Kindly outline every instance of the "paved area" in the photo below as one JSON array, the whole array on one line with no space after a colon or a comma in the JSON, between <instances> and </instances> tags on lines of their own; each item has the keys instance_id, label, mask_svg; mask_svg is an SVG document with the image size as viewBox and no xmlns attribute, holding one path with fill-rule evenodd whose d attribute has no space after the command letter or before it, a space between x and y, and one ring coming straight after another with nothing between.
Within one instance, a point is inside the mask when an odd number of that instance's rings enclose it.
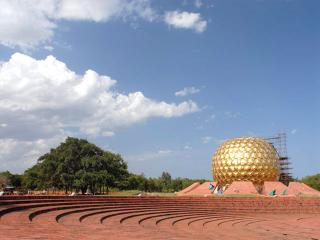
<instances>
[{"instance_id":1,"label":"paved area","mask_svg":"<svg viewBox=\"0 0 320 240\"><path fill-rule=\"evenodd\" d=\"M140 197L52 197L30 197L0 198L0 226L1 240L16 239L112 239L120 240L127 239L257 239L320 239L320 198L308 198L286 197L279 198L263 197L250 198L236 197Z\"/></svg>"}]
</instances>

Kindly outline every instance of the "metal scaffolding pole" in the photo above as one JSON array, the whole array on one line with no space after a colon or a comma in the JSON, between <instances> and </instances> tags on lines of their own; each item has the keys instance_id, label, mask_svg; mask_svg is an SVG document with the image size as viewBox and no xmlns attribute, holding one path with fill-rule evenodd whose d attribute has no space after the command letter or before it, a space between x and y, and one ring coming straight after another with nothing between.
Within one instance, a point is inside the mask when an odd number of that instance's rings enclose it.
<instances>
[{"instance_id":1,"label":"metal scaffolding pole","mask_svg":"<svg viewBox=\"0 0 320 240\"><path fill-rule=\"evenodd\" d=\"M269 137L264 139L274 146L277 151L279 155L279 159L280 171L279 181L288 186L289 182L293 181L292 175L290 170L292 169L287 153L287 145L286 141L287 141L286 133L280 133L273 137Z\"/></svg>"}]
</instances>

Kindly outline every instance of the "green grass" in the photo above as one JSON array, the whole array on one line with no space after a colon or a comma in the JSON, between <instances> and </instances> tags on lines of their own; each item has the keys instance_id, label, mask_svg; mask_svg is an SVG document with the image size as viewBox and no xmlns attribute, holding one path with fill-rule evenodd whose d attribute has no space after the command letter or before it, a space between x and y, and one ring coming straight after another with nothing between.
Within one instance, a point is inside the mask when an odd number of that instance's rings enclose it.
<instances>
[{"instance_id":1,"label":"green grass","mask_svg":"<svg viewBox=\"0 0 320 240\"><path fill-rule=\"evenodd\" d=\"M102 196L137 196L141 194L141 196L175 196L175 193L156 192L148 193L150 192L144 192L137 190L127 190L125 191L114 191L116 192L111 191L108 195L99 195Z\"/></svg>"},{"instance_id":2,"label":"green grass","mask_svg":"<svg viewBox=\"0 0 320 240\"><path fill-rule=\"evenodd\" d=\"M309 194L301 194L297 195L297 197L312 198L320 198L320 196L319 195Z\"/></svg>"},{"instance_id":3,"label":"green grass","mask_svg":"<svg viewBox=\"0 0 320 240\"><path fill-rule=\"evenodd\" d=\"M109 194L112 196L132 196L139 195L140 193L140 191L136 190L129 190L127 191L123 191L117 192L113 194Z\"/></svg>"},{"instance_id":4,"label":"green grass","mask_svg":"<svg viewBox=\"0 0 320 240\"><path fill-rule=\"evenodd\" d=\"M159 192L153 192L151 193L145 193L146 196L175 196L175 193L171 193Z\"/></svg>"},{"instance_id":5,"label":"green grass","mask_svg":"<svg viewBox=\"0 0 320 240\"><path fill-rule=\"evenodd\" d=\"M122 191L112 192L112 190L109 194L99 195L95 195L99 197L100 196L104 197L107 196L136 196L140 194L141 192L137 190L125 190L127 191Z\"/></svg>"}]
</instances>

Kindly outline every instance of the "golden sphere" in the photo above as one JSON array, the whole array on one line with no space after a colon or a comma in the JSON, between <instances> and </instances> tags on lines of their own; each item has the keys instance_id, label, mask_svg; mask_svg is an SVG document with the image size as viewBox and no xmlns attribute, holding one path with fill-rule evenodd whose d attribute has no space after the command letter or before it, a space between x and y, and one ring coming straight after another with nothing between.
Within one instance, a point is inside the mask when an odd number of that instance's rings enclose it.
<instances>
[{"instance_id":1,"label":"golden sphere","mask_svg":"<svg viewBox=\"0 0 320 240\"><path fill-rule=\"evenodd\" d=\"M242 137L225 141L217 150L214 155L212 161L212 172L214 180L220 185L223 186L230 184L234 181L251 181L256 185L263 185L264 181L278 181L280 171L279 162L279 156L273 145L262 139L254 137Z\"/></svg>"}]
</instances>

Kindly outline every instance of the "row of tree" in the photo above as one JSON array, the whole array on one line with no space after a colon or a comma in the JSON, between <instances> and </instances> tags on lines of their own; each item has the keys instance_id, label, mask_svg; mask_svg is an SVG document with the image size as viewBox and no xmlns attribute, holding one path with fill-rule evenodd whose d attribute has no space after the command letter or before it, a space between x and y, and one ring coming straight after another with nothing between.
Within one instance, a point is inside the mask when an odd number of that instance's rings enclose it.
<instances>
[{"instance_id":1,"label":"row of tree","mask_svg":"<svg viewBox=\"0 0 320 240\"><path fill-rule=\"evenodd\" d=\"M193 183L198 182L202 183L203 182L207 181L209 180L201 179L178 178L172 179L171 175L167 172L163 172L161 176L157 178L149 178L145 177L142 173L141 175L130 174L128 178L123 181L119 187L119 189L136 189L141 191L150 192L176 192L181 190L189 186Z\"/></svg>"},{"instance_id":2,"label":"row of tree","mask_svg":"<svg viewBox=\"0 0 320 240\"><path fill-rule=\"evenodd\" d=\"M87 141L87 140L68 137L65 142L61 143L58 147L40 157L35 165L26 171L22 175L12 174L8 171L0 173L0 187L10 185L22 190L63 190L67 192L75 191L84 193L88 191L92 193L101 193L108 192L110 188L116 188L120 190L137 190L151 192L172 192L179 191L197 181L202 182L207 181L204 179L196 179L180 178L172 179L171 175L167 172L163 172L161 176L157 178L146 178L143 174L139 175L129 173L126 162L122 159L121 155L106 151ZM304 177L301 181L314 188L320 190L320 174Z\"/></svg>"},{"instance_id":3,"label":"row of tree","mask_svg":"<svg viewBox=\"0 0 320 240\"><path fill-rule=\"evenodd\" d=\"M315 189L320 191L320 173L318 174L317 174L309 176L303 177L301 181L306 184Z\"/></svg>"},{"instance_id":4,"label":"row of tree","mask_svg":"<svg viewBox=\"0 0 320 240\"><path fill-rule=\"evenodd\" d=\"M155 192L172 192L181 190L196 181L206 181L204 180L193 180L185 178L180 178L172 179L170 174L164 171L160 178L147 178L143 175L129 174L126 162L122 159L121 155L106 151L87 141L87 140L68 137L65 142L61 143L58 147L40 157L35 165L29 169L22 175L16 175L9 172L4 172L0 173L0 185L10 185L23 190L63 190L67 193L72 191L84 193L88 191L92 193L103 192L108 192L110 188L117 188L121 190L136 190Z\"/></svg>"},{"instance_id":5,"label":"row of tree","mask_svg":"<svg viewBox=\"0 0 320 240\"><path fill-rule=\"evenodd\" d=\"M23 175L16 174L12 174L8 171L4 171L6 172L0 172L0 188L2 188L8 186L13 186L19 188L23 187L22 186L22 177Z\"/></svg>"},{"instance_id":6,"label":"row of tree","mask_svg":"<svg viewBox=\"0 0 320 240\"><path fill-rule=\"evenodd\" d=\"M114 189L125 190L138 190L148 192L167 192L167 193L179 191L189 186L195 182L202 182L208 181L204 179L174 178L174 180L168 172L163 172L161 176L157 178L145 177L144 173L139 175L130 173L120 181L116 181L112 183L104 184L97 183L95 188L91 185L94 185L92 180L86 179L81 179L83 187L82 191L77 183L73 187L69 187L67 191L77 191L81 190L82 193L86 191L91 189L91 192L97 192L102 193L107 192L110 187ZM0 188L6 186L12 186L21 191L34 190L66 190L66 186L61 185L61 188L57 187L54 187L47 182L47 183L40 180L40 174L38 173L36 168L31 168L21 175L19 174L13 174L8 171L4 172L0 172Z\"/></svg>"}]
</instances>

